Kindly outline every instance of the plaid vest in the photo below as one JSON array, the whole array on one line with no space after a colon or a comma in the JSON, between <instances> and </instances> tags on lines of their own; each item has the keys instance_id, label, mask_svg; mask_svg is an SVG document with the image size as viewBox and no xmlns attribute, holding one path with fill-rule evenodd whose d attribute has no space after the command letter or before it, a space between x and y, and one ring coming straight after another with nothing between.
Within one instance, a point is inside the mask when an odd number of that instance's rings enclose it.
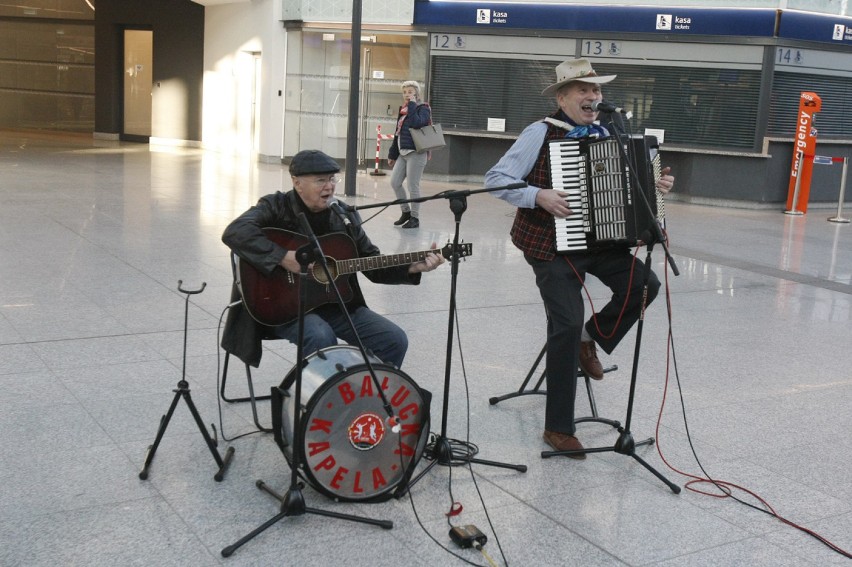
<instances>
[{"instance_id":1,"label":"plaid vest","mask_svg":"<svg viewBox=\"0 0 852 567\"><path fill-rule=\"evenodd\" d=\"M556 257L554 215L539 207L534 208L518 208L510 234L512 241L524 254L539 260L549 261ZM543 189L552 189L548 148L548 142L555 139L562 139L565 135L565 130L547 122L548 129L537 159L532 169L525 179L528 184ZM557 113L551 117L557 118Z\"/></svg>"}]
</instances>

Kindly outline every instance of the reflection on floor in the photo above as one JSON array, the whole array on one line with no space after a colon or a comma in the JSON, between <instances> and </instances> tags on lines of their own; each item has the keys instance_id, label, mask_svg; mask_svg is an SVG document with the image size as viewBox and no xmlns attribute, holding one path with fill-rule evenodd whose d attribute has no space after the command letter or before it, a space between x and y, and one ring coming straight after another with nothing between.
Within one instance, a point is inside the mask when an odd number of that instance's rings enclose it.
<instances>
[{"instance_id":1,"label":"reflection on floor","mask_svg":"<svg viewBox=\"0 0 852 567\"><path fill-rule=\"evenodd\" d=\"M279 503L254 485L258 478L277 491L286 491L292 476L272 435L256 432L249 403L217 403L223 356L216 344L232 281L229 254L219 238L226 224L265 193L290 189L285 167L198 150L4 133L0 135L0 361L2 460L0 467L0 565L445 565L488 562L476 549L459 549L448 536L449 525L475 525L488 538L484 551L500 565L829 565L849 562L819 541L753 508L739 504L708 483L689 483L706 475L747 488L788 519L847 549L852 549L852 411L852 227L828 222L825 210L794 218L778 211L726 209L669 202L667 220L677 278L667 267L661 246L652 249L652 264L667 286L645 317L630 427L638 441L652 435L657 441L635 453L683 490L677 495L636 460L612 451L591 454L585 461L541 457L544 397L525 396L491 405L488 399L517 390L544 343L544 315L530 269L507 238L513 210L485 193L470 195L458 229L473 253L458 266L456 326L449 342L450 267L426 275L420 287L363 285L369 304L406 328L411 342L403 374L434 394L430 429L448 439L475 443L480 459L528 466L527 472L487 465L434 467L402 496L381 503L337 502L307 485L302 494L310 507L394 522L392 530L310 514L284 518L224 559L220 551L280 512ZM419 250L452 238L457 224L445 198L423 203L419 230L394 228L398 207L363 209L367 231L385 254ZM218 466L183 400L178 404L144 481L137 476L183 372L206 428L214 424L221 454L233 446L235 454L222 482L214 481ZM603 364L619 367L593 386L600 415L626 421L636 329ZM293 370L295 347L272 340L252 377L259 396ZM358 173L356 190L342 199L360 207L393 200L387 177ZM607 424L583 423L578 434L587 447L611 448L619 433ZM319 413L317 387L344 379L347 370L315 367L308 405ZM242 366L230 360L229 397L247 395ZM429 181L423 185L427 195L479 186ZM177 282L190 289L206 288L190 297L184 362L184 296ZM595 305L606 300L605 288L590 278L587 294ZM271 424L271 403L258 403L260 425ZM765 508L755 497L736 489L734 495L758 508ZM343 489L334 496L350 500L356 493ZM577 408L588 409L582 385ZM364 459L356 467L386 466Z\"/></svg>"}]
</instances>

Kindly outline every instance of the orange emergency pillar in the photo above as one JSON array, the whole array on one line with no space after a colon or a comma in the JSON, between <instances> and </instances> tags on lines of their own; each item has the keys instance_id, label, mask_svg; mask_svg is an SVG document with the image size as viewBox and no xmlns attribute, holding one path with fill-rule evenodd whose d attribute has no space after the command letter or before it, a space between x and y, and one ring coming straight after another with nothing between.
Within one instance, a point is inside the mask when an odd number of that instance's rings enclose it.
<instances>
[{"instance_id":1,"label":"orange emergency pillar","mask_svg":"<svg viewBox=\"0 0 852 567\"><path fill-rule=\"evenodd\" d=\"M801 92L797 118L794 149L788 188L787 213L807 213L807 207L816 146L817 131L814 125L814 114L821 110L821 99L815 92Z\"/></svg>"}]
</instances>

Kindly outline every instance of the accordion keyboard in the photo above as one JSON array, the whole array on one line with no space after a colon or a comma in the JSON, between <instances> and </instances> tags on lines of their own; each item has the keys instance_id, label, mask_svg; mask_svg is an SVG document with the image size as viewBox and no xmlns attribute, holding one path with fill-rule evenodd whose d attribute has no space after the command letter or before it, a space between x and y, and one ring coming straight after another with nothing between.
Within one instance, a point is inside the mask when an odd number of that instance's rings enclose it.
<instances>
[{"instance_id":1,"label":"accordion keyboard","mask_svg":"<svg viewBox=\"0 0 852 567\"><path fill-rule=\"evenodd\" d=\"M555 219L557 251L575 251L586 250L588 246L586 235L590 228L590 216L588 196L588 182L585 164L585 157L580 153L580 142L573 139L550 143L551 180L553 189L567 192L566 201L568 207L575 213L564 219Z\"/></svg>"}]
</instances>

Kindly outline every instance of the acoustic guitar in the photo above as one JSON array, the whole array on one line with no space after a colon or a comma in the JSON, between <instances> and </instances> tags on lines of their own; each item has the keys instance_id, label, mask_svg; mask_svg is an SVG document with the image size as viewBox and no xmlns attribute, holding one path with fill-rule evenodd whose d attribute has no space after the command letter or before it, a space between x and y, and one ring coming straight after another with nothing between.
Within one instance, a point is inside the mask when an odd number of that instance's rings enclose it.
<instances>
[{"instance_id":1,"label":"acoustic guitar","mask_svg":"<svg viewBox=\"0 0 852 567\"><path fill-rule=\"evenodd\" d=\"M351 301L353 295L349 275L356 272L405 265L424 260L428 253L439 253L448 260L453 256L453 244L449 243L442 248L388 255L358 257L355 243L347 234L333 233L318 237L332 280L328 280L320 262L314 262L307 274L307 287L305 313L327 303L336 303L337 299L334 289L335 284L345 302ZM245 307L253 318L263 325L274 326L285 324L298 319L301 276L279 267L268 277L247 262L237 257L237 282ZM295 250L309 242L308 237L285 230L265 227L263 231L267 238L286 249ZM464 258L472 254L472 243L458 244L456 251L458 258Z\"/></svg>"}]
</instances>

